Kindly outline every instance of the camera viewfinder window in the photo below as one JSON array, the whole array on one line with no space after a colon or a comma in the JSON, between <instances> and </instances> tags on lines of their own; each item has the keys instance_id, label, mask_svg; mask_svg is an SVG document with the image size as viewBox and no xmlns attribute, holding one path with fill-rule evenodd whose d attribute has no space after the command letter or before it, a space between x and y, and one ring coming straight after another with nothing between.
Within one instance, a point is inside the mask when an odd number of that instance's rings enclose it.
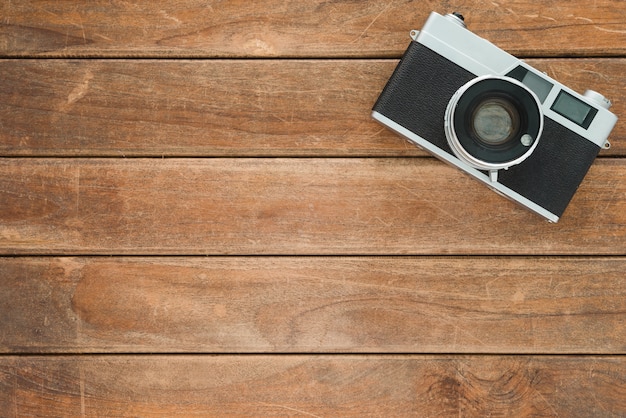
<instances>
[{"instance_id":1,"label":"camera viewfinder window","mask_svg":"<svg viewBox=\"0 0 626 418\"><path fill-rule=\"evenodd\" d=\"M593 108L565 91L561 91L558 96L553 105L552 110L584 128L587 129L590 125L597 112L597 109Z\"/></svg>"},{"instance_id":2,"label":"camera viewfinder window","mask_svg":"<svg viewBox=\"0 0 626 418\"><path fill-rule=\"evenodd\" d=\"M521 66L518 66L507 75L512 78L516 79L520 81L536 94L542 104L543 103L553 87L553 84L531 71Z\"/></svg>"}]
</instances>

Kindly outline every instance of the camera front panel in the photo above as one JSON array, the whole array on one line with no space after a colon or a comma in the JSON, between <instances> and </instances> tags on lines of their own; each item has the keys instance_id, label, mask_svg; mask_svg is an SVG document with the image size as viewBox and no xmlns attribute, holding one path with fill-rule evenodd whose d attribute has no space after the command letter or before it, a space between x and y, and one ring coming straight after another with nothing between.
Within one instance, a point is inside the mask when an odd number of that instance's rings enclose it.
<instances>
[{"instance_id":1,"label":"camera front panel","mask_svg":"<svg viewBox=\"0 0 626 418\"><path fill-rule=\"evenodd\" d=\"M443 125L445 113L449 100L458 89L476 76L421 44L412 41L404 55L377 101L373 110L390 119L451 155L453 154L447 143Z\"/></svg>"},{"instance_id":2,"label":"camera front panel","mask_svg":"<svg viewBox=\"0 0 626 418\"><path fill-rule=\"evenodd\" d=\"M544 116L544 129L542 137L533 153L521 163L508 169L499 171L498 182L524 196L559 217L562 215L599 152L601 148L593 143L549 118Z\"/></svg>"}]
</instances>

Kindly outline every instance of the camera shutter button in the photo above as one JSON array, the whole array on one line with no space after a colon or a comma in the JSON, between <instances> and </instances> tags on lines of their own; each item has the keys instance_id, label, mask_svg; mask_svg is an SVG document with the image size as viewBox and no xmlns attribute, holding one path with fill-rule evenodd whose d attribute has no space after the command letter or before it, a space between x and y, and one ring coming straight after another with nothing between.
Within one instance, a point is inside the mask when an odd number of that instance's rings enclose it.
<instances>
[{"instance_id":1,"label":"camera shutter button","mask_svg":"<svg viewBox=\"0 0 626 418\"><path fill-rule=\"evenodd\" d=\"M466 24L465 24L463 15L457 12L453 12L446 15L444 16L448 19L452 21L460 26L464 28L466 28Z\"/></svg>"},{"instance_id":2,"label":"camera shutter button","mask_svg":"<svg viewBox=\"0 0 626 418\"><path fill-rule=\"evenodd\" d=\"M588 90L584 92L584 97L588 98L602 107L606 109L608 109L611 107L612 103L606 98L601 94L593 90Z\"/></svg>"}]
</instances>

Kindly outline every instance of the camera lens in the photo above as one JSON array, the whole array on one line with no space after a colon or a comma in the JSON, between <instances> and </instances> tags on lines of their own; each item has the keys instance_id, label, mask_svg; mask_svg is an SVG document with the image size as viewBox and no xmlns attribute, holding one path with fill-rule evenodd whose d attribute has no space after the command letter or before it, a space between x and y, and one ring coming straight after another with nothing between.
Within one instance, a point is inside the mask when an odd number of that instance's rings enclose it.
<instances>
[{"instance_id":1,"label":"camera lens","mask_svg":"<svg viewBox=\"0 0 626 418\"><path fill-rule=\"evenodd\" d=\"M509 141L519 132L520 122L520 118L519 113L511 102L502 99L494 98L489 98L479 103L470 118L470 133L474 135L477 140L488 146L500 145Z\"/></svg>"},{"instance_id":2,"label":"camera lens","mask_svg":"<svg viewBox=\"0 0 626 418\"><path fill-rule=\"evenodd\" d=\"M446 110L444 127L448 145L457 157L475 168L492 171L518 164L532 154L541 135L543 127L543 116L540 103L535 94L519 81L508 77L500 76L483 76L472 80L457 90L451 99Z\"/></svg>"}]
</instances>

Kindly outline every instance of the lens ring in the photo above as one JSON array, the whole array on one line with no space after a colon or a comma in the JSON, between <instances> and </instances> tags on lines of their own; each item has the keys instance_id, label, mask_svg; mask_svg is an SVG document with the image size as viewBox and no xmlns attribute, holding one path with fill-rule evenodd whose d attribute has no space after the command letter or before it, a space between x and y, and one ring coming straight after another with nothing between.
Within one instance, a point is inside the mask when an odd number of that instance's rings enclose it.
<instances>
[{"instance_id":1,"label":"lens ring","mask_svg":"<svg viewBox=\"0 0 626 418\"><path fill-rule=\"evenodd\" d=\"M483 170L496 170L518 164L532 154L540 138L543 128L543 116L540 103L536 95L520 82L512 78L501 76L482 76L474 79L460 87L450 100L445 115L444 129L448 144L455 155L461 160L476 168ZM498 110L496 115L487 115L486 119L494 119L497 126L482 126L483 132L478 132L482 127L476 125L476 117L482 106L488 103L498 106L505 110ZM506 126L510 122L510 131Z\"/></svg>"}]
</instances>

